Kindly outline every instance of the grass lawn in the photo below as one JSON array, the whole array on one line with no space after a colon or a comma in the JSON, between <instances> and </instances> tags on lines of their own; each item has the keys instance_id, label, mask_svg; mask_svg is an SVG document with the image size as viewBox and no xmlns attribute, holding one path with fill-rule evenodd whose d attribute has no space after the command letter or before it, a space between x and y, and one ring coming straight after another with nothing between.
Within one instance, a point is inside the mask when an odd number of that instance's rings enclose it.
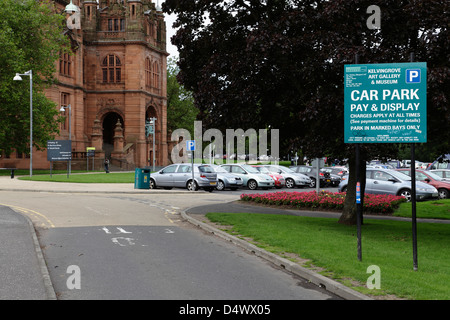
<instances>
[{"instance_id":1,"label":"grass lawn","mask_svg":"<svg viewBox=\"0 0 450 320\"><path fill-rule=\"evenodd\" d=\"M84 183L135 183L135 172L116 172L107 174L103 172L104 173L75 174L73 173L67 177L67 173L61 174L52 174L51 178L49 174L39 175L33 175L30 179L29 175L17 178L23 180L42 181L59 182Z\"/></svg>"},{"instance_id":2,"label":"grass lawn","mask_svg":"<svg viewBox=\"0 0 450 320\"><path fill-rule=\"evenodd\" d=\"M434 200L428 201L416 202L416 215L418 218L439 219L450 219L450 199L443 199L441 200ZM410 202L400 204L399 208L394 212L393 216L404 217L411 217L412 213L412 205Z\"/></svg>"},{"instance_id":3,"label":"grass lawn","mask_svg":"<svg viewBox=\"0 0 450 320\"><path fill-rule=\"evenodd\" d=\"M253 239L257 244L267 250L278 254L289 253L297 254L302 258L310 260L309 264L326 269L320 273L337 280L363 293L376 296L389 294L408 299L431 299L446 300L450 299L450 224L442 224L418 223L418 271L413 271L412 242L411 222L372 220L366 217L362 229L362 262L357 260L357 247L356 228L338 224L337 219L261 214L237 213L210 213L206 216L212 221L220 224L233 226L229 233ZM381 288L369 290L365 285L371 273L367 273L367 268L372 265L377 265L381 271ZM351 279L356 280L365 286L353 287Z\"/></svg>"},{"instance_id":4,"label":"grass lawn","mask_svg":"<svg viewBox=\"0 0 450 320\"><path fill-rule=\"evenodd\" d=\"M16 169L14 172L15 176L29 176L29 170L27 169ZM50 174L50 170L35 169L34 171L33 169L33 175L48 175ZM0 176L10 176L11 174L10 168L5 170L0 170ZM68 170L53 170L53 174L66 174ZM72 170L72 173L86 173L87 171L85 170ZM97 171L100 172L105 172L103 171ZM91 173L94 171L89 171Z\"/></svg>"}]
</instances>

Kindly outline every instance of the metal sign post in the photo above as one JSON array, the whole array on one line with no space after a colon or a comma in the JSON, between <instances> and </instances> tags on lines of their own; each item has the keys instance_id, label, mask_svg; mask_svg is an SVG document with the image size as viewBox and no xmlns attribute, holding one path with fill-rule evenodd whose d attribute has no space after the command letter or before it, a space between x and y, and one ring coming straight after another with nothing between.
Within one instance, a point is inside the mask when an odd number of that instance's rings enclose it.
<instances>
[{"instance_id":1,"label":"metal sign post","mask_svg":"<svg viewBox=\"0 0 450 320\"><path fill-rule=\"evenodd\" d=\"M186 147L187 151L191 151L191 162L192 180L193 186L195 186L194 173L194 158L195 144L195 140L187 140L186 143ZM196 189L194 188L190 189L192 190L192 191Z\"/></svg>"},{"instance_id":2,"label":"metal sign post","mask_svg":"<svg viewBox=\"0 0 450 320\"><path fill-rule=\"evenodd\" d=\"M92 157L93 161L92 169L94 172L94 167L95 151L95 147L86 147L86 151L87 167L87 171L89 171L89 157Z\"/></svg>"},{"instance_id":3,"label":"metal sign post","mask_svg":"<svg viewBox=\"0 0 450 320\"><path fill-rule=\"evenodd\" d=\"M412 227L413 249L413 270L416 271L418 270L417 251L417 235L416 212L416 187L415 164L415 144L411 143L411 193L412 199L411 197L412 211ZM412 70L408 72L406 81L413 81L416 83L421 81L420 76L420 70ZM411 53L410 57L410 61L412 62L416 59L414 53ZM426 75L426 69L425 72Z\"/></svg>"}]
</instances>

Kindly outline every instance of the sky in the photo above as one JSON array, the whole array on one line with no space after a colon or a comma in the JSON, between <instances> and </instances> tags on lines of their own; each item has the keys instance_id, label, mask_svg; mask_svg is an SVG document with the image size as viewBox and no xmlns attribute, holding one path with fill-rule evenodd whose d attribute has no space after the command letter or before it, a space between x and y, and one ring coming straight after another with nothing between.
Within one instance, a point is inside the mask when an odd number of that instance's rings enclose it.
<instances>
[{"instance_id":1,"label":"sky","mask_svg":"<svg viewBox=\"0 0 450 320\"><path fill-rule=\"evenodd\" d=\"M169 15L165 14L166 28L167 40L166 38L167 46L167 51L169 52L170 56L171 57L178 56L178 52L176 46L172 45L170 38L175 34L175 30L172 27L173 22L176 20L176 16L173 14ZM163 3L164 1L160 2Z\"/></svg>"}]
</instances>

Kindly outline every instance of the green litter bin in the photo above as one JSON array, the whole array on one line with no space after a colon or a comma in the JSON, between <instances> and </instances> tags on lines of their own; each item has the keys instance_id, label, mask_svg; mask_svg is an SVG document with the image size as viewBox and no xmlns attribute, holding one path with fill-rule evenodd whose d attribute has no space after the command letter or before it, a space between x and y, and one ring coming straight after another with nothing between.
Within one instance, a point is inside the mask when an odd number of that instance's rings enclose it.
<instances>
[{"instance_id":1,"label":"green litter bin","mask_svg":"<svg viewBox=\"0 0 450 320\"><path fill-rule=\"evenodd\" d=\"M135 183L134 188L137 189L150 189L150 169L140 168L136 168L135 171Z\"/></svg>"}]
</instances>

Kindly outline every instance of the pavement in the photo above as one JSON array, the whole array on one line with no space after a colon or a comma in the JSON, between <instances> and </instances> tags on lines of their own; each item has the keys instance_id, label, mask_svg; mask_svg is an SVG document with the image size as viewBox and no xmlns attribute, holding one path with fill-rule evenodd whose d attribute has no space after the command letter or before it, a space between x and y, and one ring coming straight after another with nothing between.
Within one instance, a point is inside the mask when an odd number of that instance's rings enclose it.
<instances>
[{"instance_id":1,"label":"pavement","mask_svg":"<svg viewBox=\"0 0 450 320\"><path fill-rule=\"evenodd\" d=\"M0 258L2 262L0 266L0 300L57 300L41 249L31 220L26 216L12 208L0 206ZM191 208L181 212L182 217L194 225L208 232L231 242L245 250L261 257L290 272L302 277L319 286L324 287L329 291L345 299L356 300L370 300L370 298L344 286L337 282L322 276L297 264L266 251L220 230L211 225L204 222L203 216L208 212L252 212L278 214L286 214L316 216L331 216L338 217L337 213L323 213L294 210L283 210L253 206L233 202L224 204L217 204ZM2 191L77 193L115 193L119 194L130 193L137 194L150 192L149 190L135 189L133 184L95 184L61 183L28 181L2 176L0 180L0 200ZM187 190L151 190L151 194L160 193L168 194L191 193Z\"/></svg>"}]
</instances>

